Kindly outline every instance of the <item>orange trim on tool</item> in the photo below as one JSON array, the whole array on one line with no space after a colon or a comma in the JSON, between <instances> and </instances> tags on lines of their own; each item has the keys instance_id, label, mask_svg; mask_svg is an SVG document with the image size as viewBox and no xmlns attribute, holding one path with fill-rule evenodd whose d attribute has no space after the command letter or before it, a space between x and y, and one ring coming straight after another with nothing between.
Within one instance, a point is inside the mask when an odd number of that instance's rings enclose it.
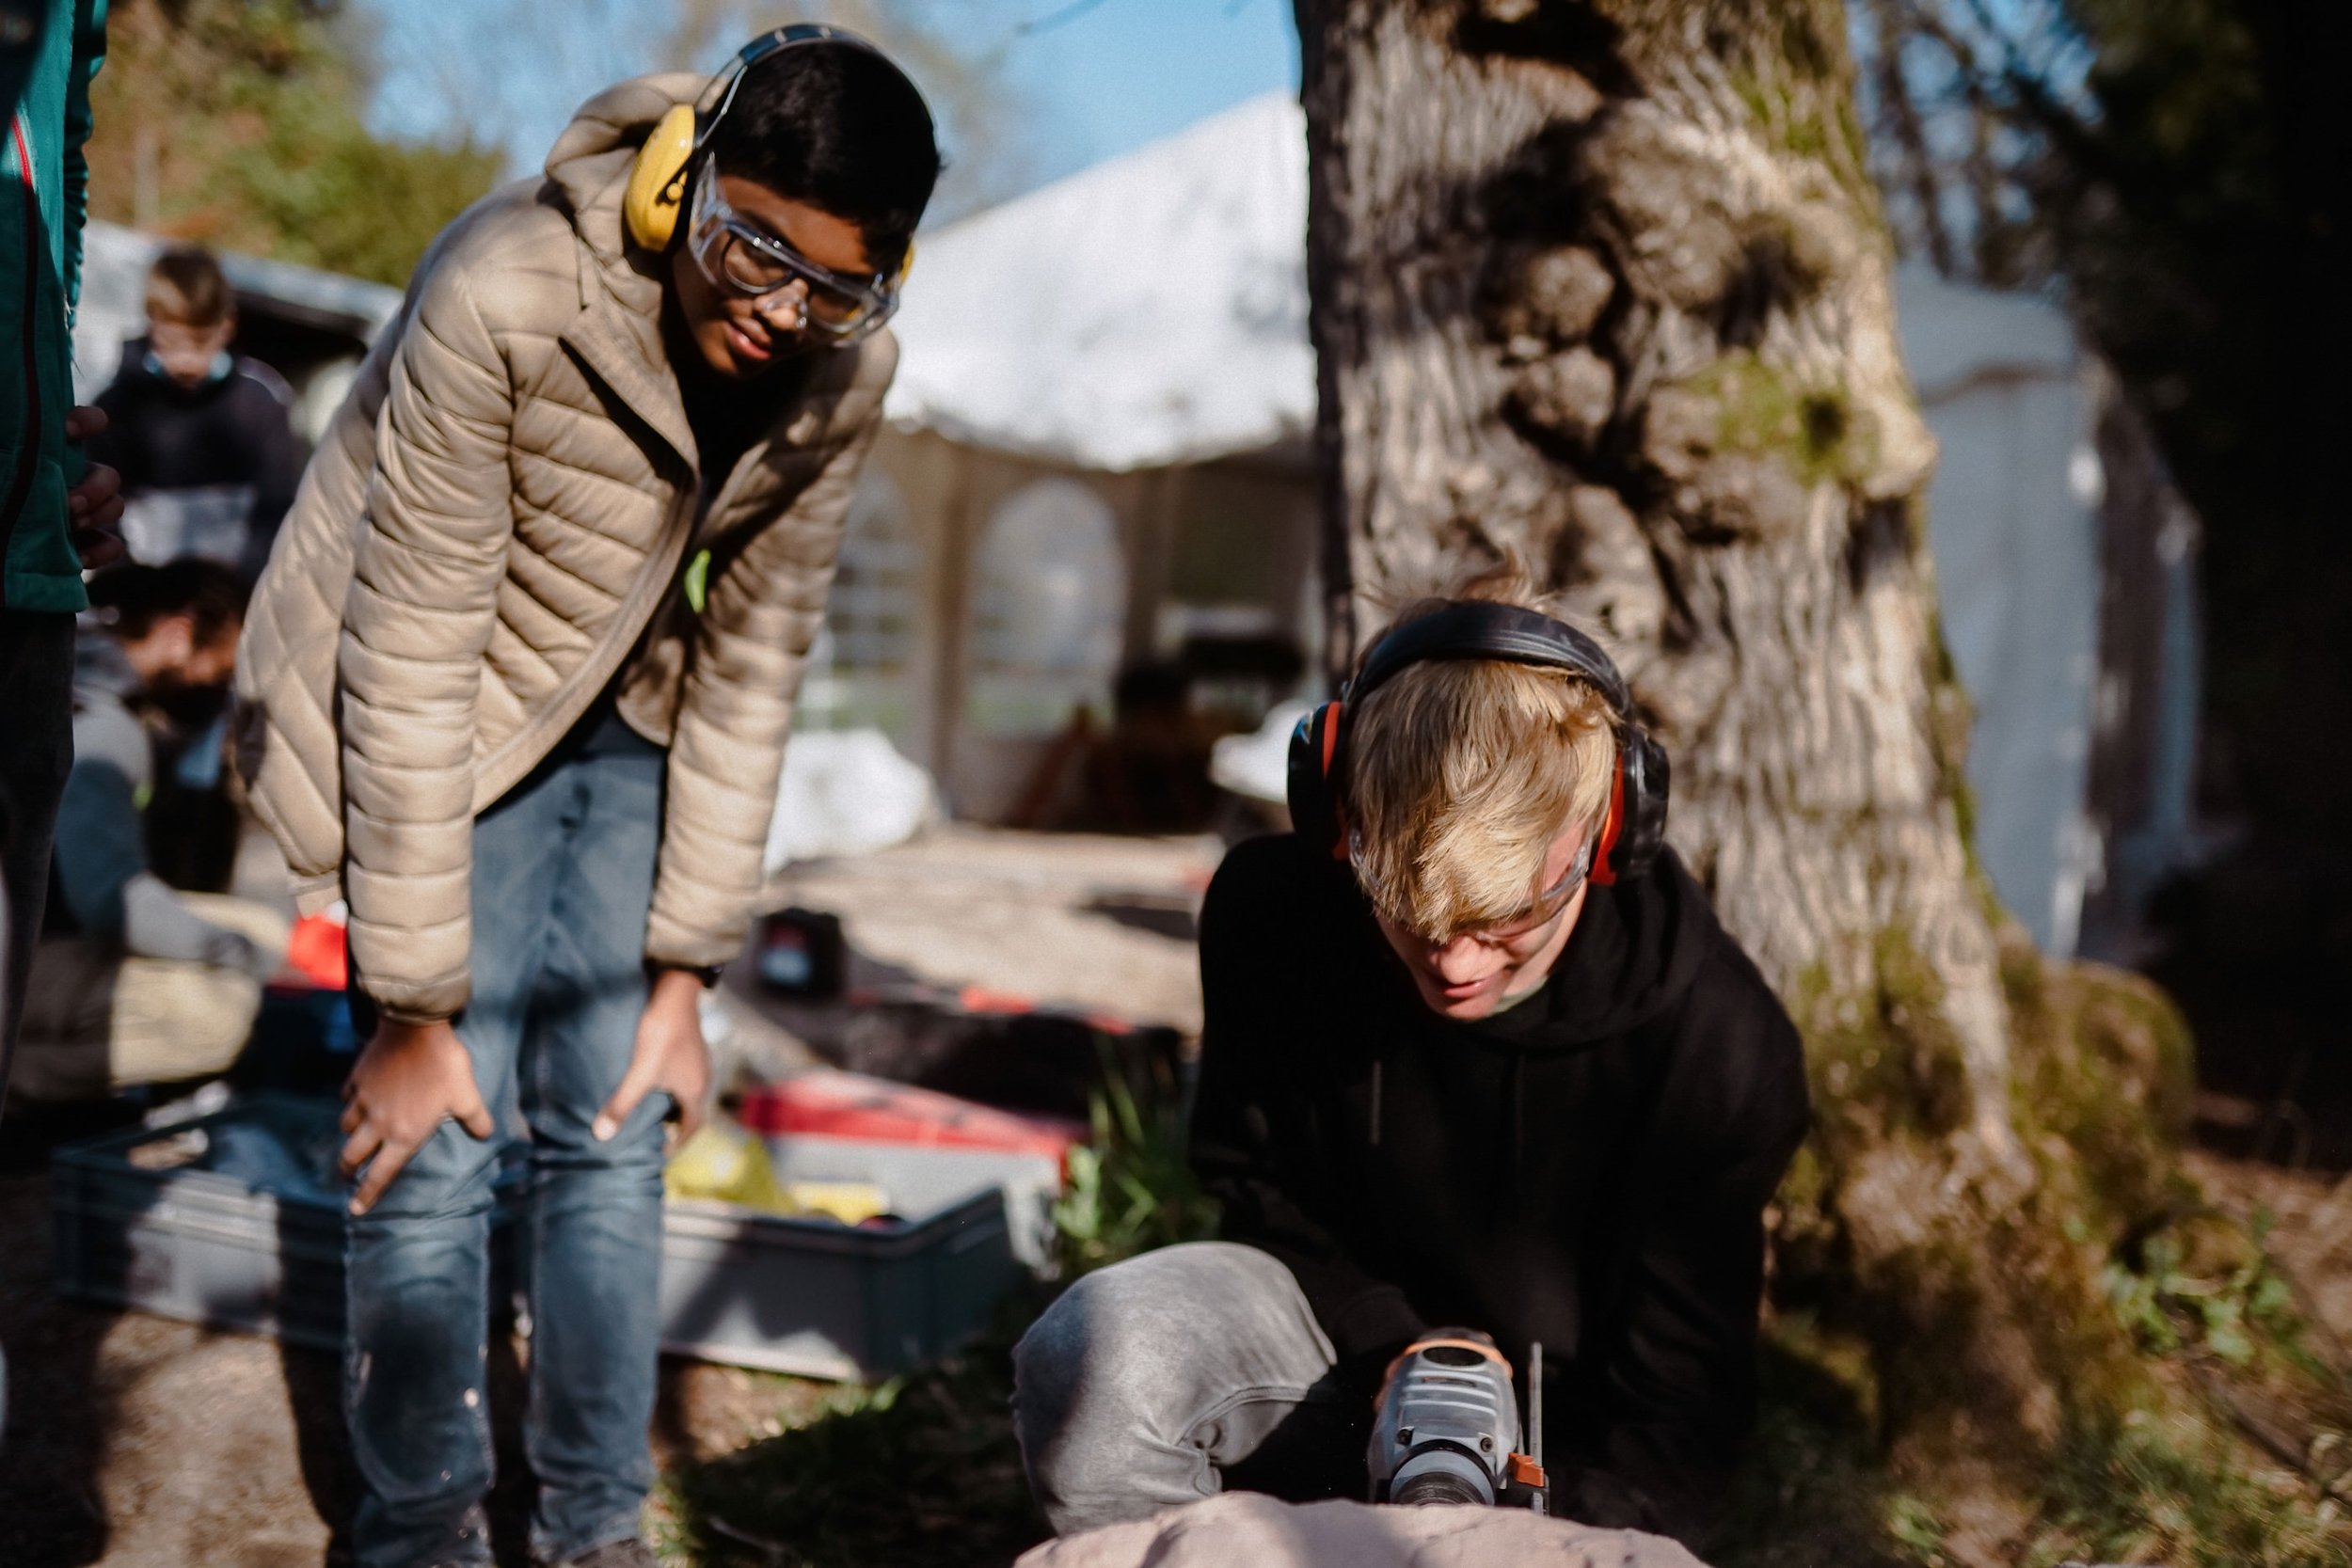
<instances>
[{"instance_id":1,"label":"orange trim on tool","mask_svg":"<svg viewBox=\"0 0 2352 1568\"><path fill-rule=\"evenodd\" d=\"M1548 1484L1546 1474L1542 1466L1527 1455L1515 1452L1508 1456L1507 1463L1510 1481L1516 1484L1540 1489Z\"/></svg>"},{"instance_id":2,"label":"orange trim on tool","mask_svg":"<svg viewBox=\"0 0 2352 1568\"><path fill-rule=\"evenodd\" d=\"M1460 1348L1475 1352L1502 1368L1507 1379L1514 1375L1510 1362L1492 1345L1470 1339L1448 1337L1421 1339L1409 1344L1392 1360L1384 1375L1384 1385L1392 1378L1405 1361L1422 1350L1444 1347Z\"/></svg>"}]
</instances>

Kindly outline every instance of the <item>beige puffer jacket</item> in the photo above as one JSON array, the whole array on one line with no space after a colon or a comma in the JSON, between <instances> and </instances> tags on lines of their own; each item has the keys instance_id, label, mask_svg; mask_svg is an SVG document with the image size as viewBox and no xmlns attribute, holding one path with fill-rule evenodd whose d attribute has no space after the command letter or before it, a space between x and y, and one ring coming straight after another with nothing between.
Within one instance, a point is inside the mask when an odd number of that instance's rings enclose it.
<instances>
[{"instance_id":1,"label":"beige puffer jacket","mask_svg":"<svg viewBox=\"0 0 2352 1568\"><path fill-rule=\"evenodd\" d=\"M495 191L450 226L421 261L400 315L375 344L307 474L248 612L237 674L239 765L255 808L287 853L306 910L347 897L353 961L366 990L398 1019L451 1017L469 1001L470 829L473 816L522 780L630 660L620 702L627 722L670 749L663 832L645 953L652 961L703 967L735 956L762 880L762 852L803 658L818 631L855 477L874 436L898 351L887 334L823 355L698 518L697 450L660 332L664 261L623 242L619 200L635 149L662 111L700 90L700 78L669 75L622 84L586 103L548 156L546 178ZM683 567L710 552L705 609L688 604Z\"/></svg>"}]
</instances>

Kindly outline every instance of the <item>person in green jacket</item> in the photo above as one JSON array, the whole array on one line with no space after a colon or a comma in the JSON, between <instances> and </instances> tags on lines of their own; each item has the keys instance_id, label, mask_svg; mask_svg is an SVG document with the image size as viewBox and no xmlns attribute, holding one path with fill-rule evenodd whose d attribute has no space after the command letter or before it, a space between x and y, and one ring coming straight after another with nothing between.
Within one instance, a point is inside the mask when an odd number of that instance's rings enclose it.
<instances>
[{"instance_id":1,"label":"person in green jacket","mask_svg":"<svg viewBox=\"0 0 2352 1568\"><path fill-rule=\"evenodd\" d=\"M120 558L119 483L112 469L82 462L77 444L103 428L103 415L73 405L70 326L78 290L87 171L82 150L92 127L87 87L103 55L105 0L0 0L0 103L8 111L0 177L0 318L8 325L0 341L0 1085L14 1039L32 941L40 925L55 814L70 764L74 616L87 606L81 573Z\"/></svg>"}]
</instances>

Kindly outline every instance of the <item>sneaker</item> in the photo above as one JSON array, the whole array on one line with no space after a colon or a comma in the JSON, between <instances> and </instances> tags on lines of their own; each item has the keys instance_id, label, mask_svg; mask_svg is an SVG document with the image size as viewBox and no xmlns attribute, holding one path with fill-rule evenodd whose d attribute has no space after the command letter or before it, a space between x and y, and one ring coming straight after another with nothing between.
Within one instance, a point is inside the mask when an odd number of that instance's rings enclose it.
<instances>
[{"instance_id":1,"label":"sneaker","mask_svg":"<svg viewBox=\"0 0 2352 1568\"><path fill-rule=\"evenodd\" d=\"M637 1538L601 1544L579 1556L558 1560L542 1561L541 1568L660 1568L659 1559Z\"/></svg>"}]
</instances>

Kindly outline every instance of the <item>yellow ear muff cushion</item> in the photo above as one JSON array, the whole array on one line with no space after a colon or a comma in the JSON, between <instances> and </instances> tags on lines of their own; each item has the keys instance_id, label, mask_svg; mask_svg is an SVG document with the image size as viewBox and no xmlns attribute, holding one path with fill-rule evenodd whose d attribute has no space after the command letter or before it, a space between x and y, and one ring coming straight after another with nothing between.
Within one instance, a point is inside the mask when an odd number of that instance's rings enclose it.
<instances>
[{"instance_id":1,"label":"yellow ear muff cushion","mask_svg":"<svg viewBox=\"0 0 2352 1568\"><path fill-rule=\"evenodd\" d=\"M630 237L649 250L666 249L675 232L685 190L684 175L695 143L696 115L691 104L676 104L665 112L650 133L636 157L624 196L624 216Z\"/></svg>"}]
</instances>

